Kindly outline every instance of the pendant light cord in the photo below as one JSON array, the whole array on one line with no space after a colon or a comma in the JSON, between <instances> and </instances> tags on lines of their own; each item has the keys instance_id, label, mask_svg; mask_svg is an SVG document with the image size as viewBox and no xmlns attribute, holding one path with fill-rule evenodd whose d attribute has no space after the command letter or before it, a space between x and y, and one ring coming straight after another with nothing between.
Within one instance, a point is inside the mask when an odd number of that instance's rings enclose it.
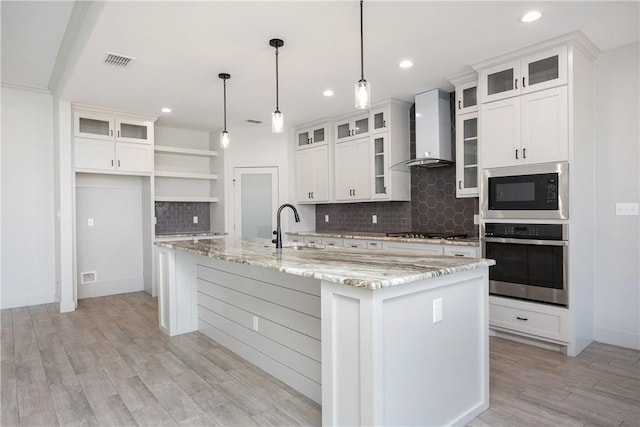
<instances>
[{"instance_id":1,"label":"pendant light cord","mask_svg":"<svg viewBox=\"0 0 640 427\"><path fill-rule=\"evenodd\" d=\"M226 79L227 78L223 79L223 85L224 91L223 89L224 108L224 129L225 133L227 131L226 124L226 118L227 114L226 107Z\"/></svg>"},{"instance_id":2,"label":"pendant light cord","mask_svg":"<svg viewBox=\"0 0 640 427\"><path fill-rule=\"evenodd\" d=\"M275 52L276 60L276 111L279 111L279 86L278 57L279 52L277 46Z\"/></svg>"},{"instance_id":3,"label":"pendant light cord","mask_svg":"<svg viewBox=\"0 0 640 427\"><path fill-rule=\"evenodd\" d=\"M361 46L361 80L364 80L364 73L363 69L364 67L363 62L364 64L363 55L363 0L360 0L360 26Z\"/></svg>"}]
</instances>

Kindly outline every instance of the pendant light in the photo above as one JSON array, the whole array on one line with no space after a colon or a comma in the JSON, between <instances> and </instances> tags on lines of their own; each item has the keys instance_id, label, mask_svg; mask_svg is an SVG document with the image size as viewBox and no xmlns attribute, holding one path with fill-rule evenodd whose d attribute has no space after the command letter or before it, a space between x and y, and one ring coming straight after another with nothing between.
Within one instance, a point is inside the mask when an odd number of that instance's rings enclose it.
<instances>
[{"instance_id":1,"label":"pendant light","mask_svg":"<svg viewBox=\"0 0 640 427\"><path fill-rule=\"evenodd\" d=\"M275 48L276 68L276 110L272 114L272 133L284 133L284 118L282 114L279 109L279 88L278 81L279 83L278 66L278 55L279 53L278 48L282 47L284 44L283 40L279 39L272 39L269 41L269 45Z\"/></svg>"},{"instance_id":2,"label":"pendant light","mask_svg":"<svg viewBox=\"0 0 640 427\"><path fill-rule=\"evenodd\" d=\"M356 83L355 88L355 109L366 109L370 108L371 97L370 84L364 79L363 52L363 0L360 0L360 16L361 60L361 79Z\"/></svg>"},{"instance_id":3,"label":"pendant light","mask_svg":"<svg viewBox=\"0 0 640 427\"><path fill-rule=\"evenodd\" d=\"M220 136L220 144L223 149L227 148L229 144L230 140L226 125L226 80L230 78L230 74L226 73L221 73L217 76L223 80L224 106L224 129Z\"/></svg>"}]
</instances>

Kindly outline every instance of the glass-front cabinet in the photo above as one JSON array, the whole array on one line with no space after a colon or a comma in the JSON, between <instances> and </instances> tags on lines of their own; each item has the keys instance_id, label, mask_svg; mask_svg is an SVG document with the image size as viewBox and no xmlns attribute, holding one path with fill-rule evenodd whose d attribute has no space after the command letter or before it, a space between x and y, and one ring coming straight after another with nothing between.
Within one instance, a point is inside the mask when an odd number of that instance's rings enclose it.
<instances>
[{"instance_id":1,"label":"glass-front cabinet","mask_svg":"<svg viewBox=\"0 0 640 427\"><path fill-rule=\"evenodd\" d=\"M372 198L388 198L388 175L389 171L388 160L388 133L381 133L371 137L373 162L372 173L373 171L373 179Z\"/></svg>"},{"instance_id":2,"label":"glass-front cabinet","mask_svg":"<svg viewBox=\"0 0 640 427\"><path fill-rule=\"evenodd\" d=\"M477 94L477 78L474 72L474 80L460 85L456 85L455 94L456 101L455 106L456 115L478 111Z\"/></svg>"},{"instance_id":3,"label":"glass-front cabinet","mask_svg":"<svg viewBox=\"0 0 640 427\"><path fill-rule=\"evenodd\" d=\"M153 122L149 121L124 118L97 113L89 112L74 112L74 137L98 139L113 140L120 142L128 142L150 144L153 139Z\"/></svg>"},{"instance_id":4,"label":"glass-front cabinet","mask_svg":"<svg viewBox=\"0 0 640 427\"><path fill-rule=\"evenodd\" d=\"M370 110L370 116L371 128L370 132L373 134L375 133L386 132L388 129L389 121L390 109L388 105L381 107Z\"/></svg>"},{"instance_id":5,"label":"glass-front cabinet","mask_svg":"<svg viewBox=\"0 0 640 427\"><path fill-rule=\"evenodd\" d=\"M323 122L313 125L304 127L296 132L297 148L303 148L308 147L314 144L318 145L327 143L329 139L329 122Z\"/></svg>"},{"instance_id":6,"label":"glass-front cabinet","mask_svg":"<svg viewBox=\"0 0 640 427\"><path fill-rule=\"evenodd\" d=\"M567 46L562 46L557 48L534 54L519 60L499 64L485 69L480 72L480 86L482 102L489 102L566 84L567 80Z\"/></svg>"},{"instance_id":7,"label":"glass-front cabinet","mask_svg":"<svg viewBox=\"0 0 640 427\"><path fill-rule=\"evenodd\" d=\"M478 112L474 112L457 116L456 137L456 175L457 179L456 194L457 197L476 197L479 195L478 188Z\"/></svg>"},{"instance_id":8,"label":"glass-front cabinet","mask_svg":"<svg viewBox=\"0 0 640 427\"><path fill-rule=\"evenodd\" d=\"M369 113L361 114L353 116L344 117L336 121L336 141L342 142L367 136L370 130L369 127Z\"/></svg>"}]
</instances>

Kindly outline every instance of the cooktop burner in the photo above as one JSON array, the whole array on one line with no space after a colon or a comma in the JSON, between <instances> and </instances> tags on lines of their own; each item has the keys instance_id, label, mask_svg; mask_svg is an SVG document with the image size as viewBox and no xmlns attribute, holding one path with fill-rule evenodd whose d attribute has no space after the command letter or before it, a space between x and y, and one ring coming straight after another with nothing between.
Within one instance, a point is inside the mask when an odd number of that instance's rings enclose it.
<instances>
[{"instance_id":1,"label":"cooktop burner","mask_svg":"<svg viewBox=\"0 0 640 427\"><path fill-rule=\"evenodd\" d=\"M463 239L468 238L468 234L443 233L421 232L394 232L390 233L386 233L387 237L415 238L418 239L447 239L445 240Z\"/></svg>"}]
</instances>

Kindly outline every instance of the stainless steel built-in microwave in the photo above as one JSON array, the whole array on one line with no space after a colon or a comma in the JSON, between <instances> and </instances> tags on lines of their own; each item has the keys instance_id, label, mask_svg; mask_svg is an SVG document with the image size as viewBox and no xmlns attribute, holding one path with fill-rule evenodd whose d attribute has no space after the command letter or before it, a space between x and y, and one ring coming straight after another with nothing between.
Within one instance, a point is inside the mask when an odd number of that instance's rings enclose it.
<instances>
[{"instance_id":1,"label":"stainless steel built-in microwave","mask_svg":"<svg viewBox=\"0 0 640 427\"><path fill-rule=\"evenodd\" d=\"M482 204L481 209L483 218L492 219L567 219L569 214L568 209L568 162L547 164L527 165L488 169L483 170Z\"/></svg>"}]
</instances>

